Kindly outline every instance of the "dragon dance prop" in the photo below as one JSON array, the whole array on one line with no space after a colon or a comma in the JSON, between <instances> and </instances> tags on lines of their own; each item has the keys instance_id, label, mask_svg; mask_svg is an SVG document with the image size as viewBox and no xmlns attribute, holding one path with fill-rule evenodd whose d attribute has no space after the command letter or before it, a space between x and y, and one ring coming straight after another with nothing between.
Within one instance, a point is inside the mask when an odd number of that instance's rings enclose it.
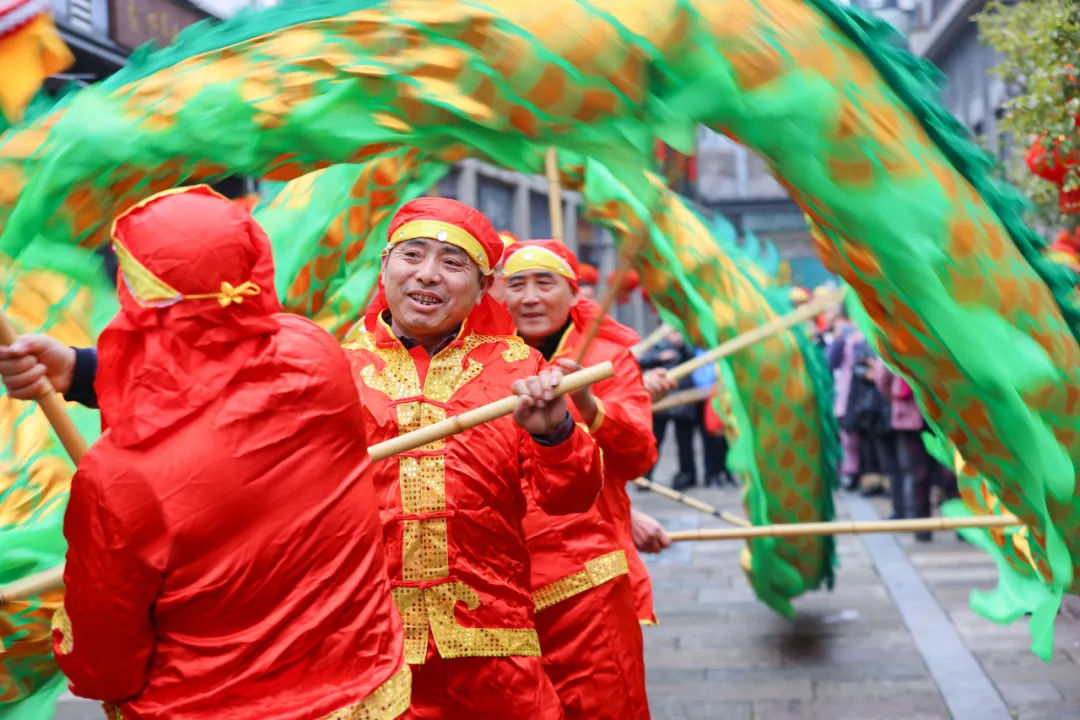
<instances>
[{"instance_id":1,"label":"dragon dance prop","mask_svg":"<svg viewBox=\"0 0 1080 720\"><path fill-rule=\"evenodd\" d=\"M1004 504L1030 528L1033 560L1053 592L1038 616L1053 612L1053 600L1078 585L1074 559L1080 556L1080 505L1076 498L1080 387L1080 315L1068 297L1072 277L1039 257L1039 239L1020 222L1020 199L992 179L989 162L959 124L936 105L931 71L895 47L887 26L823 0L623 1L599 8L570 0L536 4L497 0L488 3L392 1L367 4L331 0L291 4L215 26L192 26L169 49L140 53L114 78L70 96L53 111L0 141L0 250L13 257L38 235L53 244L100 244L107 219L158 188L236 172L286 181L337 163L361 163L395 148L410 147L439 163L474 155L514 169L537 173L551 144L603 169L580 178L599 216L647 231L654 240L637 261L646 287L667 318L681 317L691 337L709 347L719 340L717 327L737 329L741 317L724 317L735 306L770 316L740 280L722 303L706 292L668 294L666 257L703 272L684 288L717 280L700 220L669 206L645 174L653 137L686 150L698 122L722 131L760 154L817 226L820 256L858 293L877 332L877 350L911 382L930 418L975 465ZM772 377L782 357L796 359L794 378L808 441L777 432L753 440L758 462L777 467L777 479L797 467L816 474L815 503L822 505L825 452L813 443L819 408L803 340L794 332L754 367ZM757 506L803 507L796 490L763 480L749 485L768 495ZM789 584L822 577L823 552L790 558L807 566ZM771 402L764 392L742 399L746 409ZM606 200L627 201L634 209L632 222ZM758 429L748 416L737 418L741 433Z\"/></svg>"},{"instance_id":2,"label":"dragon dance prop","mask_svg":"<svg viewBox=\"0 0 1080 720\"><path fill-rule=\"evenodd\" d=\"M737 343L742 350L717 363L720 381L726 389L728 426L739 430L729 435L728 467L745 478L744 501L749 519L754 525L832 520L832 498L838 449L831 411L831 381L821 356L800 330L783 331L782 308L777 307L712 237L705 223L676 195L654 182L662 200L652 211L606 168L589 160L585 172L586 216L612 229L616 236L647 233L650 241L637 259L646 290L666 322L686 333L697 346L712 347ZM790 600L808 590L833 583L834 545L832 538L808 536L794 539L754 538L740 557L756 595L771 608L789 617L795 613ZM761 341L742 347L747 336Z\"/></svg>"},{"instance_id":3,"label":"dragon dance prop","mask_svg":"<svg viewBox=\"0 0 1080 720\"><path fill-rule=\"evenodd\" d=\"M1031 532L1026 525L989 528L971 528L958 530L965 539L989 554L998 569L998 586L991 591L971 590L970 599L971 608L982 616L999 623L1011 623L1027 615L1031 615L1030 630L1033 640L1033 650L1042 657L1049 658L1053 648L1053 616L1039 611L1046 606L1056 607L1057 602L1053 589L1053 578L1044 575L1033 559ZM942 515L961 520L976 516L1006 517L1009 513L986 479L957 455L954 462L961 499L947 501L942 507Z\"/></svg>"},{"instance_id":4,"label":"dragon dance prop","mask_svg":"<svg viewBox=\"0 0 1080 720\"><path fill-rule=\"evenodd\" d=\"M722 510L689 495L672 489L664 485L649 480L645 478L637 478L632 482L640 488L654 492L660 495L713 516L730 524L741 527L750 527L751 523L743 518Z\"/></svg>"},{"instance_id":5,"label":"dragon dance prop","mask_svg":"<svg viewBox=\"0 0 1080 720\"><path fill-rule=\"evenodd\" d=\"M10 399L6 395L0 398L0 424L5 441L0 459L0 585L61 564L67 548L60 528L74 467L38 404ZM51 656L51 615L62 601L62 590L51 590L0 606L0 720L51 717L53 700L67 686ZM3 311L19 331L46 332L68 344L82 346L92 343L96 333L116 307L98 261L95 274L87 273L85 284L60 273L22 268L7 264L0 268L0 295ZM73 406L69 408L84 438L97 436L97 413ZM96 267L80 259L84 266Z\"/></svg>"},{"instance_id":6,"label":"dragon dance prop","mask_svg":"<svg viewBox=\"0 0 1080 720\"><path fill-rule=\"evenodd\" d=\"M729 529L706 529L675 531L669 533L672 542L712 540L739 540L757 537L793 537L850 534L924 532L934 531L955 530L966 528L999 528L1019 525L1019 520L1014 515L998 515L957 517L936 517L894 520L864 521L840 521L809 523L790 523Z\"/></svg>"}]
</instances>

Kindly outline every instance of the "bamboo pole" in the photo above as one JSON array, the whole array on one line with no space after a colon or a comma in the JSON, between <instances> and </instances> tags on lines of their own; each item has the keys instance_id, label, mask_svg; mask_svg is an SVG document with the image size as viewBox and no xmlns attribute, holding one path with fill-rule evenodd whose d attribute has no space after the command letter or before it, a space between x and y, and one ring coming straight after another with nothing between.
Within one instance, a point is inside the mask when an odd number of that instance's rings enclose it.
<instances>
[{"instance_id":1,"label":"bamboo pole","mask_svg":"<svg viewBox=\"0 0 1080 720\"><path fill-rule=\"evenodd\" d=\"M68 414L60 397L46 380L46 389L36 400L59 438L61 443L76 466L88 450L85 440L81 436ZM18 335L4 313L0 312L0 345L11 346L16 340Z\"/></svg>"},{"instance_id":2,"label":"bamboo pole","mask_svg":"<svg viewBox=\"0 0 1080 720\"><path fill-rule=\"evenodd\" d=\"M741 517L728 513L698 499L649 480L645 478L637 478L633 482L640 487L644 488L663 496L716 517L730 524L740 527L750 527L752 523Z\"/></svg>"},{"instance_id":3,"label":"bamboo pole","mask_svg":"<svg viewBox=\"0 0 1080 720\"><path fill-rule=\"evenodd\" d=\"M373 461L379 461L398 454L419 448L432 442L443 439L473 427L511 414L517 406L520 398L517 394L495 401L369 447L368 451ZM612 363L605 361L565 376L554 389L555 397L574 392L602 380L612 377L614 373Z\"/></svg>"},{"instance_id":4,"label":"bamboo pole","mask_svg":"<svg viewBox=\"0 0 1080 720\"><path fill-rule=\"evenodd\" d=\"M610 282L606 284L600 304L602 308L585 333L575 359L578 364L582 363L590 345L595 336L604 317L608 315L618 295L624 279L631 268L634 258L644 243L646 234L642 233L631 237L623 246L615 272Z\"/></svg>"},{"instance_id":5,"label":"bamboo pole","mask_svg":"<svg viewBox=\"0 0 1080 720\"><path fill-rule=\"evenodd\" d=\"M549 212L552 238L560 241L564 240L564 228L562 208L562 194L558 168L557 151L554 146L549 146L546 153L545 166L548 188Z\"/></svg>"},{"instance_id":6,"label":"bamboo pole","mask_svg":"<svg viewBox=\"0 0 1080 720\"><path fill-rule=\"evenodd\" d=\"M652 413L661 412L678 406L706 401L716 389L714 385L703 388L693 388L685 390L673 392L664 397L652 406Z\"/></svg>"},{"instance_id":7,"label":"bamboo pole","mask_svg":"<svg viewBox=\"0 0 1080 720\"><path fill-rule=\"evenodd\" d=\"M1022 525L1018 517L1008 514L948 518L942 517L896 520L824 522L775 524L734 529L707 529L669 532L672 541L723 540L737 540L761 537L795 537L821 535L939 531L949 531L965 528L992 528Z\"/></svg>"},{"instance_id":8,"label":"bamboo pole","mask_svg":"<svg viewBox=\"0 0 1080 720\"><path fill-rule=\"evenodd\" d=\"M639 358L646 352L664 339L664 338L672 329L669 325L663 323L630 349L635 358Z\"/></svg>"},{"instance_id":9,"label":"bamboo pole","mask_svg":"<svg viewBox=\"0 0 1080 720\"><path fill-rule=\"evenodd\" d=\"M846 288L842 287L819 296L790 313L777 318L763 325L741 334L703 354L674 367L668 371L668 377L676 381L691 374L694 370L733 354L762 340L807 320L842 301Z\"/></svg>"},{"instance_id":10,"label":"bamboo pole","mask_svg":"<svg viewBox=\"0 0 1080 720\"><path fill-rule=\"evenodd\" d=\"M0 587L0 606L12 602L20 601L48 591L62 589L63 583L64 564L29 575L4 586Z\"/></svg>"}]
</instances>

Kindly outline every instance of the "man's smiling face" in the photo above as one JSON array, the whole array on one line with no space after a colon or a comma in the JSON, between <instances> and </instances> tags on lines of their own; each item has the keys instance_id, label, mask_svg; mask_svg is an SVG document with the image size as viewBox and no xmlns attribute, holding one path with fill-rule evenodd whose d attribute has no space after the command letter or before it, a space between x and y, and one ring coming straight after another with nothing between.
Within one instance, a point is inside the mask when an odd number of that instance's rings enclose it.
<instances>
[{"instance_id":1,"label":"man's smiling face","mask_svg":"<svg viewBox=\"0 0 1080 720\"><path fill-rule=\"evenodd\" d=\"M409 337L424 345L431 340L439 340L456 332L490 286L491 278L482 274L474 261L460 247L428 238L418 238L405 241L393 246L383 260L383 282L388 305L397 329Z\"/></svg>"}]
</instances>

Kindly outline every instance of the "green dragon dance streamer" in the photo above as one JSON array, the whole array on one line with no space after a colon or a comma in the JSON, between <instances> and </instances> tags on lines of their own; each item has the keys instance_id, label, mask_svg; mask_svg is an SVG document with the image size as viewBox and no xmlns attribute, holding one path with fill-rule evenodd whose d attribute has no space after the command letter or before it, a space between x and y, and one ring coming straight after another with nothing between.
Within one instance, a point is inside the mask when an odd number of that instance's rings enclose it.
<instances>
[{"instance_id":1,"label":"green dragon dance streamer","mask_svg":"<svg viewBox=\"0 0 1080 720\"><path fill-rule=\"evenodd\" d=\"M288 179L340 162L360 162L395 147L409 146L446 163L475 152L501 165L534 172L548 143L599 161L615 173L653 216L658 197L640 173L648 164L648 140L657 135L682 150L700 121L762 154L820 229L819 254L858 293L876 330L881 354L910 380L931 419L975 465L1005 505L1030 527L1033 560L1057 596L1080 585L1080 507L1076 495L1076 460L1080 459L1080 321L1065 274L1039 258L1037 238L1020 223L1020 202L991 179L989 162L934 101L929 71L892 46L881 25L823 0L619 0L598 6L573 0L422 3L398 0L364 6L330 0L311 4L291 4L210 29L202 26L184 34L176 46L140 56L113 80L80 92L42 120L0 142L0 249L12 256L39 233L54 243L98 243L108 217L154 189L182 180L234 172ZM708 309L692 303L680 312Z\"/></svg>"},{"instance_id":2,"label":"green dragon dance streamer","mask_svg":"<svg viewBox=\"0 0 1080 720\"><path fill-rule=\"evenodd\" d=\"M0 436L5 438L0 458L0 585L62 563L67 548L62 533L62 520L73 471L70 461L37 404L12 399L0 396ZM84 346L93 342L94 335L116 308L99 262L89 264L86 257L73 257L68 264L78 264L87 284L56 272L5 265L0 270L0 295L3 311L20 332L45 332L71 345ZM52 591L0 607L0 720L21 720L51 717L55 698L67 687L52 657L51 615L62 601L62 591ZM97 413L73 405L69 408L81 433L90 441L97 435Z\"/></svg>"},{"instance_id":3,"label":"green dragon dance streamer","mask_svg":"<svg viewBox=\"0 0 1080 720\"><path fill-rule=\"evenodd\" d=\"M340 338L362 315L380 269L379 262L391 216L400 204L419 196L447 171L447 165L434 161L420 162L416 150L399 148L356 165L337 165L299 178L286 184L270 201L254 210L254 217L267 232L274 247L277 291L286 311L305 315Z\"/></svg>"},{"instance_id":4,"label":"green dragon dance streamer","mask_svg":"<svg viewBox=\"0 0 1080 720\"><path fill-rule=\"evenodd\" d=\"M831 409L831 381L820 353L800 328L770 337L717 364L730 404L725 410L733 415L738 432L729 465L747 478L743 497L749 518L755 524L831 521L838 447ZM586 216L625 237L647 232L648 241L636 260L644 285L663 319L685 333L699 346L711 347L772 320L791 308L771 302L762 288L717 242L701 219L675 194L662 188L660 206L651 214L606 168L589 161L585 175ZM795 613L789 600L806 591L833 582L834 544L832 536L809 536L798 538L757 538L750 540L741 560L758 598L788 618Z\"/></svg>"}]
</instances>

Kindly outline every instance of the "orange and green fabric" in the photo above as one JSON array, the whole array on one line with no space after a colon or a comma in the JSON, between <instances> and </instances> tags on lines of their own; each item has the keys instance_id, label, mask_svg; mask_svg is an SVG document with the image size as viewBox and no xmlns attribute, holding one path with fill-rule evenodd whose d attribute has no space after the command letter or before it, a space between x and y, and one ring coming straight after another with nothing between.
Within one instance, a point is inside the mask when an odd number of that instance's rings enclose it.
<instances>
[{"instance_id":1,"label":"orange and green fabric","mask_svg":"<svg viewBox=\"0 0 1080 720\"><path fill-rule=\"evenodd\" d=\"M1080 510L1075 483L1080 452L1080 321L1071 274L1040 257L1040 239L1021 223L1022 200L992 177L992 163L936 102L934 70L900 50L888 26L826 0L619 0L603 6L570 0L419 3L397 0L365 4L332 0L315 4L289 3L218 25L192 25L169 49L137 52L130 66L100 85L72 94L42 118L0 139L0 251L13 256L38 235L51 245L99 244L106 219L162 186L236 172L286 181L329 165L360 162L404 145L446 163L472 155L521 171L539 171L548 144L605 166L644 208L638 217L666 218L659 194L646 178L653 138L688 151L698 122L725 133L759 153L820 230L818 253L858 294L877 333L879 352L917 391L929 418L975 466L997 496L1030 527L1032 556L1053 592L1042 613L1063 593L1080 589L1074 558L1080 557ZM794 448L777 446L767 460L792 467ZM707 302L678 300L672 312L708 312ZM646 255L644 277L664 270ZM748 299L736 293L729 306L742 308Z\"/></svg>"},{"instance_id":2,"label":"orange and green fabric","mask_svg":"<svg viewBox=\"0 0 1080 720\"><path fill-rule=\"evenodd\" d=\"M401 204L420 196L448 170L444 163L422 160L416 150L400 147L356 164L337 165L302 176L284 185L273 197L256 208L253 214L274 244L278 294L286 311L307 316L341 339L365 311L380 269L379 262L391 216Z\"/></svg>"},{"instance_id":3,"label":"orange and green fabric","mask_svg":"<svg viewBox=\"0 0 1080 720\"><path fill-rule=\"evenodd\" d=\"M747 478L743 498L749 518L755 524L831 521L838 449L831 409L831 380L820 352L800 329L773 336L717 363L737 437L733 435L728 467ZM662 202L651 214L611 172L590 160L585 168L586 217L606 226L625 239L646 232L648 239L637 259L646 290L665 321L684 332L699 347L712 347L772 320L791 308L778 303L784 294L772 299L711 234L707 226L677 195L656 183ZM741 562L759 599L788 617L794 614L790 599L823 584L832 587L835 544L831 536L810 536L799 538L756 538L749 541Z\"/></svg>"},{"instance_id":4,"label":"orange and green fabric","mask_svg":"<svg viewBox=\"0 0 1080 720\"><path fill-rule=\"evenodd\" d=\"M5 438L0 455L0 585L62 563L67 549L61 525L74 469L38 405L0 396L0 437ZM54 700L67 686L52 655L51 617L63 600L63 592L51 591L0 607L0 720L29 720L52 717ZM83 346L92 343L95 332L116 306L102 273L85 285L68 276L46 270L32 270L5 264L0 270L0 295L3 311L19 332L45 332L71 345ZM97 436L96 413L71 404L68 408L84 437L90 440Z\"/></svg>"}]
</instances>

